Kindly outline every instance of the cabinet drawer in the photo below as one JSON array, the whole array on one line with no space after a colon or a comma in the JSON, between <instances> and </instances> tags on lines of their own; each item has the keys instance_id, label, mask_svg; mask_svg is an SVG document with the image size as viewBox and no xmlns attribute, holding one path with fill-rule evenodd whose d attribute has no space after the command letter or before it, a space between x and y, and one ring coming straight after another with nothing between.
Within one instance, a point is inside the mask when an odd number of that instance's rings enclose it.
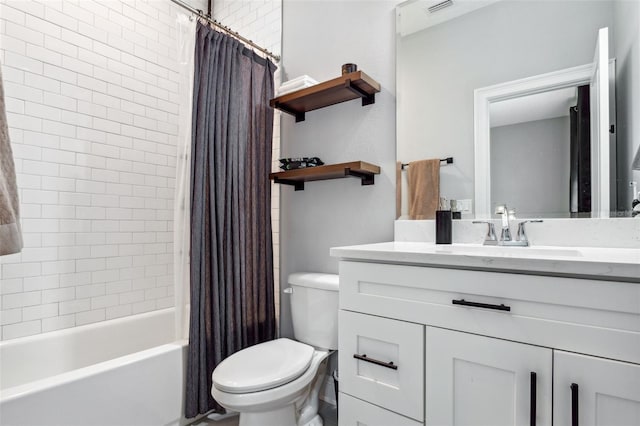
<instances>
[{"instance_id":1,"label":"cabinet drawer","mask_svg":"<svg viewBox=\"0 0 640 426\"><path fill-rule=\"evenodd\" d=\"M339 313L339 352L340 386L341 391L352 396L362 399L422 422L424 411L423 385L424 371L423 363L424 349L424 326L417 324L343 311Z\"/></svg>"},{"instance_id":2,"label":"cabinet drawer","mask_svg":"<svg viewBox=\"0 0 640 426\"><path fill-rule=\"evenodd\" d=\"M640 284L506 273L500 272L448 269L432 267L341 261L340 266L340 308L407 321L495 337L575 352L591 354L618 360L640 363ZM454 304L463 300L477 305Z\"/></svg>"},{"instance_id":3,"label":"cabinet drawer","mask_svg":"<svg viewBox=\"0 0 640 426\"><path fill-rule=\"evenodd\" d=\"M350 396L341 392L339 395L339 426L420 426L423 424L416 421Z\"/></svg>"}]
</instances>

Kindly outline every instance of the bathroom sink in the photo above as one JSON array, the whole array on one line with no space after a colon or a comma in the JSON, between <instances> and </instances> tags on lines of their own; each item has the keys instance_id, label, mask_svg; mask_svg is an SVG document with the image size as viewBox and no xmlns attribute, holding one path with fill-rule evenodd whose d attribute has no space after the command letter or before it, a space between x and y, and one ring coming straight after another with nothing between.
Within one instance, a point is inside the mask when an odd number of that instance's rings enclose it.
<instances>
[{"instance_id":1,"label":"bathroom sink","mask_svg":"<svg viewBox=\"0 0 640 426\"><path fill-rule=\"evenodd\" d=\"M436 246L435 252L440 253L468 255L502 256L507 257L581 257L584 255L578 249L572 249L556 247L520 247L498 246L489 246L469 244L453 244L449 245Z\"/></svg>"}]
</instances>

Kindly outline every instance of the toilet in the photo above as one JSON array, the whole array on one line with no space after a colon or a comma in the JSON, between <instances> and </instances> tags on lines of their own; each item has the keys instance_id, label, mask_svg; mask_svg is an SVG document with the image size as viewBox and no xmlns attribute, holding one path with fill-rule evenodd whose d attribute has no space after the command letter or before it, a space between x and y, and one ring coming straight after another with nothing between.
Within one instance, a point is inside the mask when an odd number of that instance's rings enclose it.
<instances>
[{"instance_id":1,"label":"toilet","mask_svg":"<svg viewBox=\"0 0 640 426\"><path fill-rule=\"evenodd\" d=\"M288 282L290 286L283 291L290 294L291 310L295 340L282 338L248 347L223 360L212 373L212 395L217 402L228 410L239 412L239 426L323 426L322 418L318 414L319 394L325 374L327 356L338 347L338 275L314 273L294 273L289 276Z\"/></svg>"}]
</instances>

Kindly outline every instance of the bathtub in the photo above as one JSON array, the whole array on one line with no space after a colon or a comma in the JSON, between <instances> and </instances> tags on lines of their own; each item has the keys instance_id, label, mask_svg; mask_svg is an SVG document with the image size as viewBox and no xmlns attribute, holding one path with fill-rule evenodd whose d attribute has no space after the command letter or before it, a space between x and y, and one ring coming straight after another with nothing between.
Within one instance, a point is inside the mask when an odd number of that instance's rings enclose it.
<instances>
[{"instance_id":1,"label":"bathtub","mask_svg":"<svg viewBox=\"0 0 640 426\"><path fill-rule=\"evenodd\" d=\"M174 425L185 424L182 417L184 368L187 345L186 341L174 342L174 308L12 340L0 343L0 422L3 426L24 425L52 426L91 425L136 425Z\"/></svg>"}]
</instances>

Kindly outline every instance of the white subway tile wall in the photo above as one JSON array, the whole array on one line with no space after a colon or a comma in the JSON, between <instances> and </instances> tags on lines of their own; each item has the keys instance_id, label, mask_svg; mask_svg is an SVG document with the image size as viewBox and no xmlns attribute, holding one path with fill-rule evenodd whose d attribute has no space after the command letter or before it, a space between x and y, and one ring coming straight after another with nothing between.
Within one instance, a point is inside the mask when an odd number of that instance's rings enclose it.
<instances>
[{"instance_id":1,"label":"white subway tile wall","mask_svg":"<svg viewBox=\"0 0 640 426\"><path fill-rule=\"evenodd\" d=\"M281 45L282 25L282 0L214 0L213 9L213 16L218 21L238 32L246 38L251 40L275 54L280 56L282 51ZM280 185L272 184L272 230L274 258L274 276L276 312L279 318L280 298L280 247L279 243L280 231ZM275 111L272 155L272 171L279 171L280 145L280 127L281 113L277 110ZM282 74L280 68L275 72L275 85L274 90L278 88L282 80Z\"/></svg>"},{"instance_id":2,"label":"white subway tile wall","mask_svg":"<svg viewBox=\"0 0 640 426\"><path fill-rule=\"evenodd\" d=\"M168 0L3 0L0 4L0 51L9 125L18 178L25 245L23 253L0 257L0 339L10 339L173 306L172 231L178 113L177 13L183 10ZM206 0L188 0L197 9L206 9Z\"/></svg>"}]
</instances>

